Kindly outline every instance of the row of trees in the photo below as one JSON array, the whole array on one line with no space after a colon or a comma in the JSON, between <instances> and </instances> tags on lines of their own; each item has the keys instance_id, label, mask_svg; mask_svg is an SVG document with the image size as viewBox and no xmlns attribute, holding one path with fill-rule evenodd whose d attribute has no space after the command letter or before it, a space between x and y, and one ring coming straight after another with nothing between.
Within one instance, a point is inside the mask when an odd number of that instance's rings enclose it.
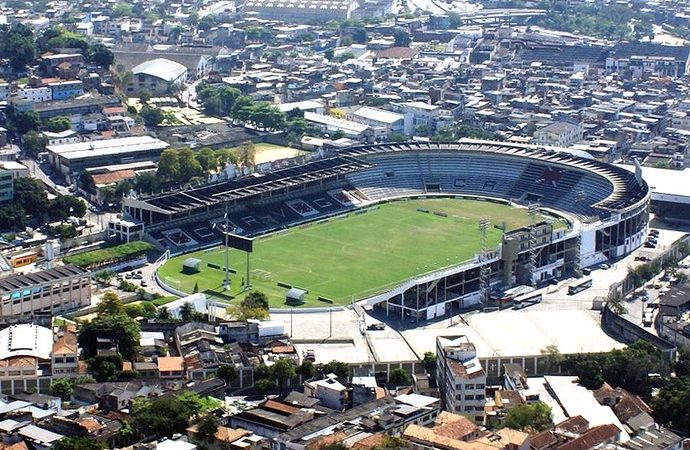
<instances>
[{"instance_id":1,"label":"row of trees","mask_svg":"<svg viewBox=\"0 0 690 450\"><path fill-rule=\"evenodd\" d=\"M23 177L14 180L14 198L13 202L0 207L0 229L4 230L19 229L25 227L28 222L42 223L47 218L51 221L65 221L69 216L82 217L86 214L87 206L79 197L71 195L63 195L49 200L44 187L40 181L27 177Z\"/></svg>"},{"instance_id":2,"label":"row of trees","mask_svg":"<svg viewBox=\"0 0 690 450\"><path fill-rule=\"evenodd\" d=\"M286 125L286 115L269 102L257 101L250 97L242 95L238 89L232 87L211 85L203 82L197 89L197 97L207 114L215 115L228 116L240 122L252 125L263 130L283 130Z\"/></svg>"}]
</instances>

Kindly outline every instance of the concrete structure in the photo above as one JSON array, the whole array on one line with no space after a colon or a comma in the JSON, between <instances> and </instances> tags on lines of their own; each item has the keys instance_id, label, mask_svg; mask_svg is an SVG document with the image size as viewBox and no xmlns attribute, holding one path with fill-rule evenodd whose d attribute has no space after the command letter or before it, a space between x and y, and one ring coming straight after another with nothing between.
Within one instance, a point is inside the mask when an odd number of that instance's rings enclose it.
<instances>
[{"instance_id":1,"label":"concrete structure","mask_svg":"<svg viewBox=\"0 0 690 450\"><path fill-rule=\"evenodd\" d=\"M164 58L159 58L144 62L132 68L133 80L127 87L127 92L131 93L147 91L152 94L167 94L177 90L183 86L187 79L187 68L181 64Z\"/></svg>"},{"instance_id":2,"label":"concrete structure","mask_svg":"<svg viewBox=\"0 0 690 450\"><path fill-rule=\"evenodd\" d=\"M43 87L23 87L17 91L17 97L19 98L28 100L35 103L43 102L52 100L52 91L50 87L45 86Z\"/></svg>"},{"instance_id":3,"label":"concrete structure","mask_svg":"<svg viewBox=\"0 0 690 450\"><path fill-rule=\"evenodd\" d=\"M444 410L467 414L473 417L478 424L483 422L483 417L485 398L486 374L477 356L476 348L466 336L439 336L436 341L437 345L436 353L437 357L437 381Z\"/></svg>"},{"instance_id":4,"label":"concrete structure","mask_svg":"<svg viewBox=\"0 0 690 450\"><path fill-rule=\"evenodd\" d=\"M363 106L350 114L351 119L368 125L374 128L384 128L389 136L393 133L400 133L408 136L412 134L414 130L413 123L413 114L409 113L405 115L373 107Z\"/></svg>"},{"instance_id":5,"label":"concrete structure","mask_svg":"<svg viewBox=\"0 0 690 450\"><path fill-rule=\"evenodd\" d=\"M83 82L79 80L73 80L71 81L62 81L54 83L50 83L49 86L51 90L52 100L62 100L71 98L79 96L84 94Z\"/></svg>"},{"instance_id":6,"label":"concrete structure","mask_svg":"<svg viewBox=\"0 0 690 450\"><path fill-rule=\"evenodd\" d=\"M69 179L73 175L78 174L86 168L140 161L157 160L162 152L170 146L166 142L149 136L128 137L70 144L54 145L46 147L51 165Z\"/></svg>"},{"instance_id":7,"label":"concrete structure","mask_svg":"<svg viewBox=\"0 0 690 450\"><path fill-rule=\"evenodd\" d=\"M566 147L571 145L581 140L583 135L582 126L571 122L559 121L550 124L534 132L534 141L536 144L553 146Z\"/></svg>"},{"instance_id":8,"label":"concrete structure","mask_svg":"<svg viewBox=\"0 0 690 450\"><path fill-rule=\"evenodd\" d=\"M348 389L337 380L337 376L333 374L328 374L324 379L305 383L305 393L320 400L323 406L336 410L342 410L347 406L348 400Z\"/></svg>"},{"instance_id":9,"label":"concrete structure","mask_svg":"<svg viewBox=\"0 0 690 450\"><path fill-rule=\"evenodd\" d=\"M3 203L12 201L14 197L14 178L12 172L4 169L0 169L0 203Z\"/></svg>"},{"instance_id":10,"label":"concrete structure","mask_svg":"<svg viewBox=\"0 0 690 450\"><path fill-rule=\"evenodd\" d=\"M30 273L23 275L13 275L0 280L0 295L2 295L2 303L0 307L0 322L10 322L21 319L26 319L37 316L52 316L89 305L91 298L91 272L69 264L38 272Z\"/></svg>"},{"instance_id":11,"label":"concrete structure","mask_svg":"<svg viewBox=\"0 0 690 450\"><path fill-rule=\"evenodd\" d=\"M279 19L288 22L302 22L312 20L342 20L349 19L359 3L355 0L324 0L320 1L310 0L289 0L282 2L275 2L268 0L245 0L240 8L243 13L258 13L259 17L266 18Z\"/></svg>"}]
</instances>

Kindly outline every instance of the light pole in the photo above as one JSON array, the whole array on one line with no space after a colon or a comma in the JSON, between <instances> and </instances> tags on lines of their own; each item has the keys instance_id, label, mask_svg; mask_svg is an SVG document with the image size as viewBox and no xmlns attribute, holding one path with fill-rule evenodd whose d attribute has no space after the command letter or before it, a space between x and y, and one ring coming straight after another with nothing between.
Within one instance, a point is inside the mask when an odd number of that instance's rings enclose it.
<instances>
[{"instance_id":1,"label":"light pole","mask_svg":"<svg viewBox=\"0 0 690 450\"><path fill-rule=\"evenodd\" d=\"M227 210L227 206L226 204L224 217L225 221L225 227L224 231L225 239L225 273L224 290L230 290L229 269L229 257L228 234L229 222Z\"/></svg>"},{"instance_id":2,"label":"light pole","mask_svg":"<svg viewBox=\"0 0 690 450\"><path fill-rule=\"evenodd\" d=\"M228 236L229 220L227 210L227 205L225 206L224 223L224 230L222 230L224 236L225 254L224 252L225 260L225 269L224 290L228 291L230 287L229 270L229 255ZM215 229L218 223L217 222L212 225L212 229Z\"/></svg>"}]
</instances>

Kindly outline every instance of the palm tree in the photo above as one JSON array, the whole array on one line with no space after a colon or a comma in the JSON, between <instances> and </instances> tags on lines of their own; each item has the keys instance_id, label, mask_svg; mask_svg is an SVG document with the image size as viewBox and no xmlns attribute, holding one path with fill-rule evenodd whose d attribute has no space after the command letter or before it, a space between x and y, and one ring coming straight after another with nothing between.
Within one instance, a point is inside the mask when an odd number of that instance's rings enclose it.
<instances>
[{"instance_id":1,"label":"palm tree","mask_svg":"<svg viewBox=\"0 0 690 450\"><path fill-rule=\"evenodd\" d=\"M180 311L180 316L183 322L189 322L193 321L194 317L196 311L194 307L190 302L187 302L181 306Z\"/></svg>"}]
</instances>

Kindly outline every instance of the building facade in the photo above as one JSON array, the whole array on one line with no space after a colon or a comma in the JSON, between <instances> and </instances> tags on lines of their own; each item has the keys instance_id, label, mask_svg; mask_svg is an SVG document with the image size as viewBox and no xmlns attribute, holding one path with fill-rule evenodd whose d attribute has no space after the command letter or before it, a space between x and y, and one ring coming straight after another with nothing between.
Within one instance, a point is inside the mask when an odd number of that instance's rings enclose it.
<instances>
[{"instance_id":1,"label":"building facade","mask_svg":"<svg viewBox=\"0 0 690 450\"><path fill-rule=\"evenodd\" d=\"M474 418L476 422L482 423L484 419L485 391L487 378L477 355L476 348L465 335L459 336L438 336L436 341L437 367L437 379L443 409L448 411L466 414Z\"/></svg>"},{"instance_id":2,"label":"building facade","mask_svg":"<svg viewBox=\"0 0 690 450\"><path fill-rule=\"evenodd\" d=\"M91 295L91 275L90 271L71 265L57 267L39 272L10 276L0 280L0 293L2 297L2 303L0 307L0 322L9 323L20 320L25 320L39 316L51 316L90 305Z\"/></svg>"}]
</instances>

